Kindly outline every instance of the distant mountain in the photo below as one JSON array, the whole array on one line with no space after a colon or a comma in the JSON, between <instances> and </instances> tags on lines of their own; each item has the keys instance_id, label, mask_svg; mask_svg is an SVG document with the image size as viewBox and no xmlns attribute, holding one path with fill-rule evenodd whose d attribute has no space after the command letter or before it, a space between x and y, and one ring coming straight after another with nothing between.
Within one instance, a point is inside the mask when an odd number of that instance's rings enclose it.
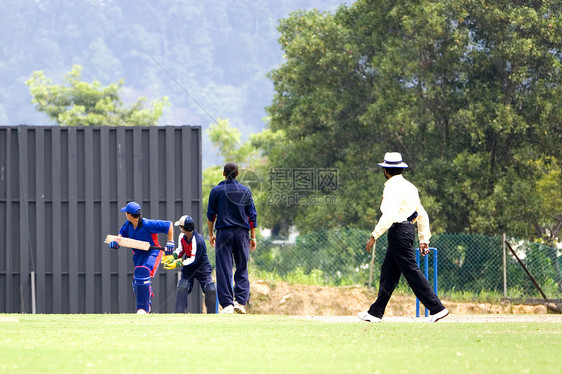
<instances>
[{"instance_id":1,"label":"distant mountain","mask_svg":"<svg viewBox=\"0 0 562 374\"><path fill-rule=\"evenodd\" d=\"M171 107L166 109L160 121L162 125L198 125L206 129L213 119L228 118L231 124L240 129L244 137L263 128L264 107L270 104L273 93L272 83L264 76L283 61L276 28L280 19L299 9L318 9L322 11L334 11L344 0L284 0L276 1L224 0L187 1L167 0L137 0L133 1L87 0L65 2L50 0L2 0L0 4L0 83L3 89L0 93L0 125L52 125L46 115L35 110L25 82L34 70L43 70L46 76L59 83L74 63L84 66L83 81L99 80L103 85L125 78L122 96L126 103L134 102L139 96L145 96L149 101L165 96L170 97ZM205 137L204 167L221 162Z\"/></svg>"}]
</instances>

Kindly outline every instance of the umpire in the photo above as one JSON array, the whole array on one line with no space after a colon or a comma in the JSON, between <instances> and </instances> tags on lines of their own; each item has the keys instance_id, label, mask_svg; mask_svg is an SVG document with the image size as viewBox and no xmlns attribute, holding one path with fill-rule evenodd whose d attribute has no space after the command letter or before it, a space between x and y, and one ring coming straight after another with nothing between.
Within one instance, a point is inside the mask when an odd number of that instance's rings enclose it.
<instances>
[{"instance_id":1,"label":"umpire","mask_svg":"<svg viewBox=\"0 0 562 374\"><path fill-rule=\"evenodd\" d=\"M217 288L218 299L222 309L221 313L229 313L246 314L245 306L249 299L250 289L247 266L249 259L249 249L255 250L256 246L255 232L257 215L250 189L236 181L238 174L238 166L234 163L228 163L224 166L223 173L225 179L212 189L209 195L207 214L210 246L215 247ZM233 264L233 258L237 269L234 274L234 291L231 284ZM213 230L216 229L216 238Z\"/></svg>"},{"instance_id":2,"label":"umpire","mask_svg":"<svg viewBox=\"0 0 562 374\"><path fill-rule=\"evenodd\" d=\"M377 239L388 229L388 248L381 267L380 284L377 299L370 307L368 311L357 313L359 318L368 322L381 322L385 309L390 298L399 281L400 275L404 274L406 280L416 296L431 313L428 322L435 322L447 316L449 312L434 293L428 281L422 273L417 264L413 247L415 236L414 225L417 221L420 252L422 256L429 253L429 240L431 236L429 226L429 218L427 213L420 202L418 189L401 175L403 170L409 166L402 161L402 155L397 152L389 152L385 154L384 163L379 163L387 180L384 185L383 196L380 208L382 215L366 244L366 250L370 252Z\"/></svg>"}]
</instances>

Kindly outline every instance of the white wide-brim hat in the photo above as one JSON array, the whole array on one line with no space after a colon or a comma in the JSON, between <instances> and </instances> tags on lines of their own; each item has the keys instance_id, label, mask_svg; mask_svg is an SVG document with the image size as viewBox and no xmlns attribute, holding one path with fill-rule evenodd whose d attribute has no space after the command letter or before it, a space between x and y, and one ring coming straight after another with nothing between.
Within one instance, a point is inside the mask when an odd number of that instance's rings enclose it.
<instances>
[{"instance_id":1,"label":"white wide-brim hat","mask_svg":"<svg viewBox=\"0 0 562 374\"><path fill-rule=\"evenodd\" d=\"M384 168L407 168L408 166L407 164L402 161L402 157L400 153L398 152L387 152L384 157L384 161L383 163L379 163L378 165Z\"/></svg>"}]
</instances>

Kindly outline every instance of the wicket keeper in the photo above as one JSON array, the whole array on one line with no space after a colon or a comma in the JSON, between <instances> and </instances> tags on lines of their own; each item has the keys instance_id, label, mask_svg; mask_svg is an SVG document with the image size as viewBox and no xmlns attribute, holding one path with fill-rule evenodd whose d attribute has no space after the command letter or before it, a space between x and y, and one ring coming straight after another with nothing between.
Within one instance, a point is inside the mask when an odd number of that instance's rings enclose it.
<instances>
[{"instance_id":1,"label":"wicket keeper","mask_svg":"<svg viewBox=\"0 0 562 374\"><path fill-rule=\"evenodd\" d=\"M162 261L166 270L181 268L181 277L177 284L175 313L184 313L188 303L188 296L193 289L194 279L198 280L204 295L204 299L207 313L211 314L216 313L216 286L212 279L212 267L209 261L204 238L194 230L195 227L193 219L189 215L185 215L175 222L175 226L179 226L181 232L178 237L178 248L170 255L164 257Z\"/></svg>"}]
</instances>

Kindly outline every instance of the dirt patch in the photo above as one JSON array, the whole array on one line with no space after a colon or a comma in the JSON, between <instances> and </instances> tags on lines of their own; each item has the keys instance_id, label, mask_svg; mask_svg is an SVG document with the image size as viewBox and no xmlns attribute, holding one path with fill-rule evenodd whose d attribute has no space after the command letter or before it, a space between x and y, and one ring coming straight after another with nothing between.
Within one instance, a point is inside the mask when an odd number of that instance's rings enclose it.
<instances>
[{"instance_id":1,"label":"dirt patch","mask_svg":"<svg viewBox=\"0 0 562 374\"><path fill-rule=\"evenodd\" d=\"M312 316L352 316L359 312L367 309L374 302L376 295L375 291L360 287L340 287L336 288L320 286L294 285L283 282L269 282L259 279L251 279L251 295L250 302L247 308L250 314L266 314ZM502 304L480 303L459 303L442 300L447 309L453 314L548 314L547 308L543 305L513 305L509 303ZM385 317L401 316L414 317L416 312L415 297L395 294L391 298L385 313ZM423 315L423 305L420 313Z\"/></svg>"}]
</instances>

